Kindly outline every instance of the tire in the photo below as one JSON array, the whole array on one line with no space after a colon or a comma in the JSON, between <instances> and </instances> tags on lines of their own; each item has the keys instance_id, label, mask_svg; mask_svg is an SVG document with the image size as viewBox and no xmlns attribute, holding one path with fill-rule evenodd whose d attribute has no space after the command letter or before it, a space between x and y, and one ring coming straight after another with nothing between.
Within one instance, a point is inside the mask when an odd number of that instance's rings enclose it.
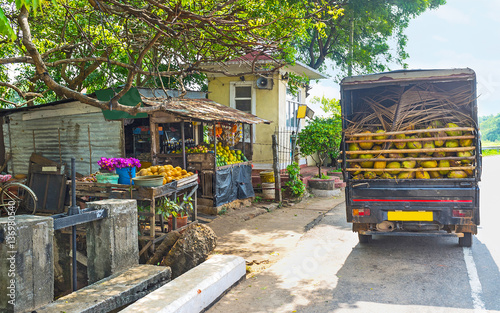
<instances>
[{"instance_id":1,"label":"tire","mask_svg":"<svg viewBox=\"0 0 500 313\"><path fill-rule=\"evenodd\" d=\"M372 235L365 235L358 233L358 235L359 243L364 244L370 243L372 240Z\"/></svg>"},{"instance_id":2,"label":"tire","mask_svg":"<svg viewBox=\"0 0 500 313\"><path fill-rule=\"evenodd\" d=\"M2 192L1 190L0 200L3 205L4 209L8 212L13 211L17 214L35 214L36 210L37 202L37 197L33 191L28 187L22 184L18 183L12 183L2 186Z\"/></svg>"},{"instance_id":3,"label":"tire","mask_svg":"<svg viewBox=\"0 0 500 313\"><path fill-rule=\"evenodd\" d=\"M467 233L469 232L462 234L464 235L463 237L459 237L459 246L462 247L471 247L472 245L472 233Z\"/></svg>"}]
</instances>

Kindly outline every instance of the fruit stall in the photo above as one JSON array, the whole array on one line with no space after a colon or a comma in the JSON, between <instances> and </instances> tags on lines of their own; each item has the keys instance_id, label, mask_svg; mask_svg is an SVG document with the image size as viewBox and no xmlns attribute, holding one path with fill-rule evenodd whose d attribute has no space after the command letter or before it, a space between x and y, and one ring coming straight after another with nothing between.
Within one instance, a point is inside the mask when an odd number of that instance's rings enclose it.
<instances>
[{"instance_id":1,"label":"fruit stall","mask_svg":"<svg viewBox=\"0 0 500 313\"><path fill-rule=\"evenodd\" d=\"M101 171L86 177L80 177L75 184L75 190L77 199L95 200L100 199L134 199L138 201L139 228L141 244L140 256L149 248L154 250L155 244L165 238L166 232L186 226L190 222L195 222L197 218L196 193L198 186L198 179L197 175L184 169L170 165L142 167L140 161L134 158L102 158L98 161ZM160 231L156 231L159 223Z\"/></svg>"},{"instance_id":2,"label":"fruit stall","mask_svg":"<svg viewBox=\"0 0 500 313\"><path fill-rule=\"evenodd\" d=\"M253 129L251 125L270 122L251 114L204 99L186 99L173 102L166 107L165 111L154 112L150 115L151 151L151 158L153 165L160 164L167 164L178 165L191 172L198 174L200 183L198 203L208 207L217 207L239 199L245 199L255 196L251 182L251 174L252 168L251 159L253 144ZM175 122L179 124L180 139L176 145L177 149L169 150L162 149L162 138L158 135L160 127L164 130L172 126ZM192 139L186 135L186 124L193 125ZM153 101L145 100L145 104L157 104Z\"/></svg>"}]
</instances>

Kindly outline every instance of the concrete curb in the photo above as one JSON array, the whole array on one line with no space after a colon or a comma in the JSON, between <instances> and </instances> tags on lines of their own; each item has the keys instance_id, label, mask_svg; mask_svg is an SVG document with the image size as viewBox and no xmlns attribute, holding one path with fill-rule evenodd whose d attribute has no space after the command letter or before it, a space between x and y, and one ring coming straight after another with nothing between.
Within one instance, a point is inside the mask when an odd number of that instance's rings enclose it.
<instances>
[{"instance_id":1,"label":"concrete curb","mask_svg":"<svg viewBox=\"0 0 500 313\"><path fill-rule=\"evenodd\" d=\"M61 298L41 308L36 309L36 312L41 313L66 312L69 313L91 313L108 312L129 304L146 295L152 291L164 285L170 280L171 272L170 268L151 265L137 265L126 270L115 274Z\"/></svg>"},{"instance_id":2,"label":"concrete curb","mask_svg":"<svg viewBox=\"0 0 500 313\"><path fill-rule=\"evenodd\" d=\"M241 257L228 255L215 255L208 260L144 297L120 312L129 313L138 313L142 312L146 313L189 313L200 312L212 303L229 288L245 276L246 270L245 260Z\"/></svg>"}]
</instances>

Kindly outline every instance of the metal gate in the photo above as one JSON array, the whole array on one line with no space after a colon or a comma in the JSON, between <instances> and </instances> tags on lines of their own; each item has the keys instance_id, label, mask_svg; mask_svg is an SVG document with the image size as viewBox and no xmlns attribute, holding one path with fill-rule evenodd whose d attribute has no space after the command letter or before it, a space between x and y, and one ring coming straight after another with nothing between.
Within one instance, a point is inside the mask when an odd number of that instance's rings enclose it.
<instances>
[{"instance_id":1,"label":"metal gate","mask_svg":"<svg viewBox=\"0 0 500 313\"><path fill-rule=\"evenodd\" d=\"M286 128L275 128L275 135L277 136L278 152L278 161L279 169L283 170L294 161L294 156L293 149L295 146L295 153L298 153L298 145L296 145L297 137L296 131Z\"/></svg>"}]
</instances>

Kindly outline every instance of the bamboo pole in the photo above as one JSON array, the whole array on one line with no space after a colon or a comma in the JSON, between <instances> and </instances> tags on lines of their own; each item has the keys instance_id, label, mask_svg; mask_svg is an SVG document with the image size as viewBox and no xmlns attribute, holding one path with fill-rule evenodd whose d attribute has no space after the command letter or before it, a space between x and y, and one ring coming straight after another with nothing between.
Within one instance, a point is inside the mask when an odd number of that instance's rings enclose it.
<instances>
[{"instance_id":1,"label":"bamboo pole","mask_svg":"<svg viewBox=\"0 0 500 313\"><path fill-rule=\"evenodd\" d=\"M411 169L405 168L386 168L382 169L366 168L346 168L346 171L353 172L361 171L382 172L389 172L393 171L406 172L429 171L443 171L464 170L473 170L477 167L473 166L468 166L466 167L443 167L437 168L439 167L433 168L409 168Z\"/></svg>"},{"instance_id":2,"label":"bamboo pole","mask_svg":"<svg viewBox=\"0 0 500 313\"><path fill-rule=\"evenodd\" d=\"M414 149L400 149L378 150L369 150L347 151L344 152L348 155L355 154L370 154L393 153L416 153L439 152L457 152L472 151L476 149L475 145L468 147L445 148Z\"/></svg>"},{"instance_id":3,"label":"bamboo pole","mask_svg":"<svg viewBox=\"0 0 500 313\"><path fill-rule=\"evenodd\" d=\"M406 157L400 158L383 158L355 159L349 159L345 161L348 163L360 162L371 161L382 162L403 161L420 161L441 160L455 160L453 161L469 160L474 161L476 157L475 156L472 156L468 157L418 157L414 158L412 157L404 158Z\"/></svg>"},{"instance_id":4,"label":"bamboo pole","mask_svg":"<svg viewBox=\"0 0 500 313\"><path fill-rule=\"evenodd\" d=\"M403 131L398 131L379 133L363 133L345 134L346 137L370 137L386 135L390 136L391 135L406 134L410 134L425 133L430 132L453 131L475 131L475 128L467 127L456 127L454 128L436 128L407 130Z\"/></svg>"},{"instance_id":5,"label":"bamboo pole","mask_svg":"<svg viewBox=\"0 0 500 313\"><path fill-rule=\"evenodd\" d=\"M344 142L349 143L372 143L383 142L381 143L390 142L408 142L429 141L433 141L444 140L442 141L450 140L471 139L475 139L475 136L471 135L467 135L465 136L460 136L438 137L432 137L416 138L394 139L383 139L375 140L377 139L365 140L347 140Z\"/></svg>"}]
</instances>

